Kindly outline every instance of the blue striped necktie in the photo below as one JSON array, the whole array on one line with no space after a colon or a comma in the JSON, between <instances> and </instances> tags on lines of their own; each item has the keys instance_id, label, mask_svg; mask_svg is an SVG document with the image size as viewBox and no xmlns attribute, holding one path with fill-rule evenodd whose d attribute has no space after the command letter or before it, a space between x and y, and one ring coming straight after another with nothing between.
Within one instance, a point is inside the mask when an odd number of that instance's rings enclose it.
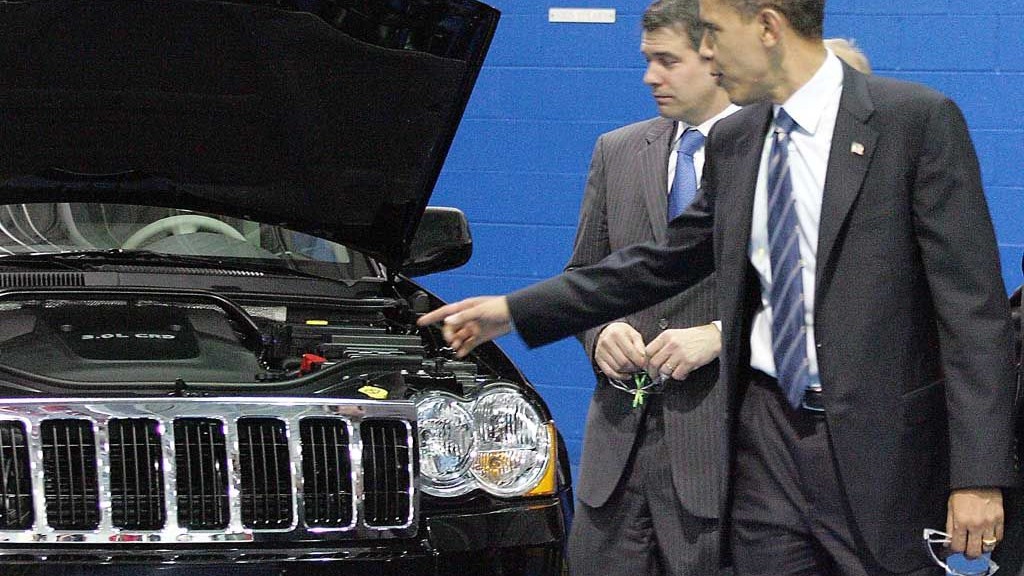
<instances>
[{"instance_id":1,"label":"blue striped necktie","mask_svg":"<svg viewBox=\"0 0 1024 576\"><path fill-rule=\"evenodd\" d=\"M669 194L667 216L670 221L679 216L694 199L697 189L697 183L693 156L704 144L705 137L696 128L691 128L684 131L680 139L677 151L677 160L674 180Z\"/></svg>"},{"instance_id":2,"label":"blue striped necktie","mask_svg":"<svg viewBox=\"0 0 1024 576\"><path fill-rule=\"evenodd\" d=\"M790 140L790 133L797 125L781 107L776 118L768 171L768 227L772 282L769 298L772 308L772 330L773 354L778 382L790 404L795 407L799 406L810 383L809 366L807 354L804 297L800 251L800 234L795 202L793 198L787 147Z\"/></svg>"}]
</instances>

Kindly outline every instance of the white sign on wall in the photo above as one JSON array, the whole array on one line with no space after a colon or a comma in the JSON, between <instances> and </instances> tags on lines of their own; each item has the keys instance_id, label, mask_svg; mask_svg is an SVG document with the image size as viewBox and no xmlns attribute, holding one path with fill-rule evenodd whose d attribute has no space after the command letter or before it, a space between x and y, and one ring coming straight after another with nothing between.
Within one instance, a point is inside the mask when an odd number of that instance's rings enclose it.
<instances>
[{"instance_id":1,"label":"white sign on wall","mask_svg":"<svg viewBox=\"0 0 1024 576\"><path fill-rule=\"evenodd\" d=\"M596 23L611 24L616 22L616 9L612 8L549 8L548 18L551 23Z\"/></svg>"}]
</instances>

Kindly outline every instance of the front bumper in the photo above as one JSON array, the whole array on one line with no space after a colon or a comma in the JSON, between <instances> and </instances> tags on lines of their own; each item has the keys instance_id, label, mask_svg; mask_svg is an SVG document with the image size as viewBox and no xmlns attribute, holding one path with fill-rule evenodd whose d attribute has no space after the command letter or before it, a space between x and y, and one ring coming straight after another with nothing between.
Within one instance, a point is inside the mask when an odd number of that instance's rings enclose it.
<instances>
[{"instance_id":1,"label":"front bumper","mask_svg":"<svg viewBox=\"0 0 1024 576\"><path fill-rule=\"evenodd\" d=\"M413 539L394 539L378 543L362 541L354 545L336 542L337 548L326 549L322 546L277 548L262 543L258 549L246 547L194 546L187 549L151 548L146 545L116 546L51 546L18 545L0 546L0 575L9 576L338 576L371 574L375 576L479 576L499 574L511 576L554 576L562 573L564 541L568 529L567 506L571 493L567 491L553 497L470 511L422 512L419 534Z\"/></svg>"}]
</instances>

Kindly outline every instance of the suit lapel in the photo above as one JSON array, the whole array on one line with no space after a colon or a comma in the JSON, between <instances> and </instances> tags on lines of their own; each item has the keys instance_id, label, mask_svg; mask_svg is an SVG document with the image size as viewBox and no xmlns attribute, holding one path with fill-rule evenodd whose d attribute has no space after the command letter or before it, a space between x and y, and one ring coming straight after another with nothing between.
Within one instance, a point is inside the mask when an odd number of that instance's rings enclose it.
<instances>
[{"instance_id":1,"label":"suit lapel","mask_svg":"<svg viewBox=\"0 0 1024 576\"><path fill-rule=\"evenodd\" d=\"M655 240L661 242L665 238L667 226L667 174L668 160L675 123L671 120L659 118L652 125L646 136L645 141L637 152L637 169L634 173L644 195L650 223Z\"/></svg>"},{"instance_id":2,"label":"suit lapel","mask_svg":"<svg viewBox=\"0 0 1024 576\"><path fill-rule=\"evenodd\" d=\"M866 123L874 110L864 76L844 64L844 84L829 156L819 228L816 276L816 293L821 295L828 279L827 272L832 253L835 249L839 233L860 191L877 143L878 133Z\"/></svg>"},{"instance_id":3,"label":"suit lapel","mask_svg":"<svg viewBox=\"0 0 1024 576\"><path fill-rule=\"evenodd\" d=\"M760 104L761 110L754 110L756 122L751 122L751 127L733 142L727 144L734 152L735 160L727 163L716 160L717 170L726 171L720 178L730 179L735 178L734 187L728 190L717 190L716 218L721 218L723 223L722 236L729 239L721 243L723 250L721 265L736 264L738 268L730 272L729 277L735 283L735 289L742 291L742 282L748 261L747 252L750 241L753 208L757 178L763 149L763 140L772 118L772 107L768 104Z\"/></svg>"}]
</instances>

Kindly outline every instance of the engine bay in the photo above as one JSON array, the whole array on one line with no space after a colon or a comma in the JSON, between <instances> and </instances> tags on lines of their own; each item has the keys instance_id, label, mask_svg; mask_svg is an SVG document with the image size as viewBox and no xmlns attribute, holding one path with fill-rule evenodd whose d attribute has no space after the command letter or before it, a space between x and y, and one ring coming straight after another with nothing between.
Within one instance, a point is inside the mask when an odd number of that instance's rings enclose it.
<instances>
[{"instance_id":1,"label":"engine bay","mask_svg":"<svg viewBox=\"0 0 1024 576\"><path fill-rule=\"evenodd\" d=\"M0 296L0 368L33 379L107 387L162 384L172 389L215 387L272 388L317 380L318 375L330 376L331 387L353 378L368 382L372 380L384 390L428 380L431 387L460 390L471 385L477 372L476 363L451 360L403 316L406 307L401 302L384 298L351 306L322 304L289 304L249 301L240 304L212 293L196 291L67 291L5 293ZM404 374L399 385L393 375Z\"/></svg>"}]
</instances>

